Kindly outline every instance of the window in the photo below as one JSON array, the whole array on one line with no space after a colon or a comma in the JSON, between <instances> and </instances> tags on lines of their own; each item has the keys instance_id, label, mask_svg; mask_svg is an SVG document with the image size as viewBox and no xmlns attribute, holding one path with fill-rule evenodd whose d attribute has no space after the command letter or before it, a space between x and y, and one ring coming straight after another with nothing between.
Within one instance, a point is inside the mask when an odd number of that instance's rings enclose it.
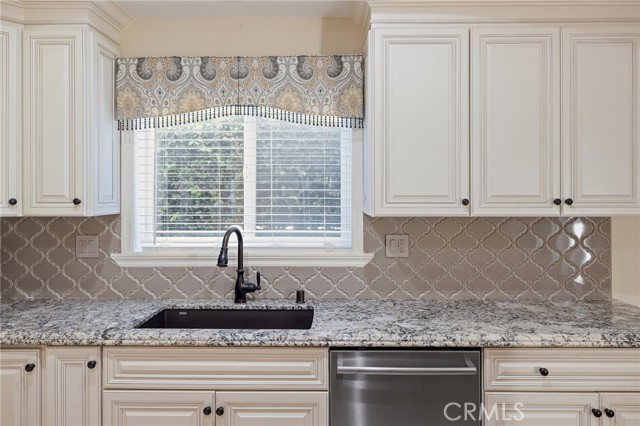
<instances>
[{"instance_id":1,"label":"window","mask_svg":"<svg viewBox=\"0 0 640 426\"><path fill-rule=\"evenodd\" d=\"M170 252L187 256L202 252L212 256L228 226L234 224L242 225L246 251L250 253L267 253L270 258L278 251L283 256L291 258L306 252L311 256L321 257L323 252L331 252L336 256L357 252L362 256L362 218L354 214L354 177L352 129L312 126L252 116L232 116L157 129L131 131L130 180L123 171L125 185L123 195L129 192L132 202L128 209L123 201L123 234L123 255L131 254L162 255ZM136 262L127 266L142 266ZM354 221L358 228L354 234Z\"/></svg>"}]
</instances>

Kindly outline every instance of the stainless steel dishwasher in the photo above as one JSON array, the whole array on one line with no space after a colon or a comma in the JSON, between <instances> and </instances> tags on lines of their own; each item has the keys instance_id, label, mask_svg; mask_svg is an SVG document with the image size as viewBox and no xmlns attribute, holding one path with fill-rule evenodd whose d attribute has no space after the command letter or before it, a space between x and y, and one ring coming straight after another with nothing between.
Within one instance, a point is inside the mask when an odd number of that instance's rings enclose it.
<instances>
[{"instance_id":1,"label":"stainless steel dishwasher","mask_svg":"<svg viewBox=\"0 0 640 426\"><path fill-rule=\"evenodd\" d=\"M478 426L482 423L479 418L481 392L480 350L331 350L330 355L330 426Z\"/></svg>"}]
</instances>

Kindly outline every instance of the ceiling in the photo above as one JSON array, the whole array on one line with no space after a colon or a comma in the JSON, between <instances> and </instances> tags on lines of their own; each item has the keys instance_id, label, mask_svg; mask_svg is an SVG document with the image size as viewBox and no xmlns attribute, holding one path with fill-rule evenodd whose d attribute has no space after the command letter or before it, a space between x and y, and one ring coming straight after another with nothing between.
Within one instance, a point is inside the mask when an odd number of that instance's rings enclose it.
<instances>
[{"instance_id":1,"label":"ceiling","mask_svg":"<svg viewBox=\"0 0 640 426\"><path fill-rule=\"evenodd\" d=\"M119 0L115 2L135 19L154 18L231 17L314 17L353 18L364 6L365 0L182 0Z\"/></svg>"}]
</instances>

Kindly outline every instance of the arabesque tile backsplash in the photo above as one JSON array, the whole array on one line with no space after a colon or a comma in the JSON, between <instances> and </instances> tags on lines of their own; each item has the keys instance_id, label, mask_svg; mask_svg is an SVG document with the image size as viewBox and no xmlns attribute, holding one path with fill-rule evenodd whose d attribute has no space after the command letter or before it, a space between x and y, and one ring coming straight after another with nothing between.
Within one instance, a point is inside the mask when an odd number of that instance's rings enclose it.
<instances>
[{"instance_id":1,"label":"arabesque tile backsplash","mask_svg":"<svg viewBox=\"0 0 640 426\"><path fill-rule=\"evenodd\" d=\"M439 299L468 298L562 300L611 298L611 227L609 218L371 218L364 216L364 244L366 252L374 252L373 261L363 268L260 267L263 278L263 288L257 298L290 298L297 289L306 289L310 298ZM1 218L0 223L0 283L2 298L231 298L235 273L234 268L220 269L215 266L188 268L120 268L108 255L120 250L120 216L105 216L89 218ZM385 257L384 242L386 234L408 234L410 239L410 257L393 259ZM99 235L100 254L96 260L75 258L75 235Z\"/></svg>"}]
</instances>

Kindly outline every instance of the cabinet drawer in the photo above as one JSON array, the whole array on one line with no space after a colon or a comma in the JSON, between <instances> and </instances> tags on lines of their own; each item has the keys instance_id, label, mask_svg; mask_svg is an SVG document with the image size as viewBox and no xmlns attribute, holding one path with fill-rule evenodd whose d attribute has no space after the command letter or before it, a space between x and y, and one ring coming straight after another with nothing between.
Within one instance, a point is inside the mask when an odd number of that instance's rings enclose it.
<instances>
[{"instance_id":1,"label":"cabinet drawer","mask_svg":"<svg viewBox=\"0 0 640 426\"><path fill-rule=\"evenodd\" d=\"M105 348L103 353L104 377L105 388L118 389L195 389L236 390L241 389L264 390L326 390L328 386L328 353L326 349L316 348L173 348L119 348Z\"/></svg>"},{"instance_id":2,"label":"cabinet drawer","mask_svg":"<svg viewBox=\"0 0 640 426\"><path fill-rule=\"evenodd\" d=\"M524 391L544 390L551 391L640 391L640 350L636 349L550 349L487 349L484 353L484 386L486 390L494 390L505 391L509 390Z\"/></svg>"}]
</instances>

